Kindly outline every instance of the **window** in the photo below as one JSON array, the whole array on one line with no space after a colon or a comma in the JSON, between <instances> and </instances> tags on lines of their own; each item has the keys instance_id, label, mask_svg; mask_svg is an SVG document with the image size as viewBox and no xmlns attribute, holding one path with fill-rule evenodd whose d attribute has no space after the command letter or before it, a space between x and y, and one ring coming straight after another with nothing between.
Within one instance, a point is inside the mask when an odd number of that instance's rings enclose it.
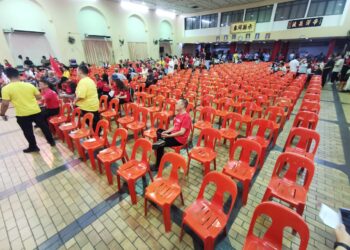
<instances>
[{"instance_id":1,"label":"window","mask_svg":"<svg viewBox=\"0 0 350 250\"><path fill-rule=\"evenodd\" d=\"M305 16L306 8L307 8L308 0L298 0L294 1L282 3L278 3L277 7L274 21L279 21L291 19L302 18Z\"/></svg>"},{"instance_id":2,"label":"window","mask_svg":"<svg viewBox=\"0 0 350 250\"><path fill-rule=\"evenodd\" d=\"M185 18L185 30L189 30L198 29L200 28L200 16L192 16L194 17L189 17Z\"/></svg>"},{"instance_id":3,"label":"window","mask_svg":"<svg viewBox=\"0 0 350 250\"><path fill-rule=\"evenodd\" d=\"M213 14L205 15L201 16L201 28L210 28L217 27L218 23L218 13Z\"/></svg>"},{"instance_id":4,"label":"window","mask_svg":"<svg viewBox=\"0 0 350 250\"><path fill-rule=\"evenodd\" d=\"M346 0L311 0L311 1L307 17L321 16L332 15L341 15L343 12L345 6Z\"/></svg>"},{"instance_id":5,"label":"window","mask_svg":"<svg viewBox=\"0 0 350 250\"><path fill-rule=\"evenodd\" d=\"M270 22L272 13L272 10L273 6L271 5L267 6L263 6L261 7L248 9L246 10L245 21L255 21L258 23L266 22Z\"/></svg>"},{"instance_id":6,"label":"window","mask_svg":"<svg viewBox=\"0 0 350 250\"><path fill-rule=\"evenodd\" d=\"M235 11L225 12L221 13L221 26L229 26L232 24L230 23L239 22L243 21L244 10L237 10L239 11Z\"/></svg>"}]
</instances>

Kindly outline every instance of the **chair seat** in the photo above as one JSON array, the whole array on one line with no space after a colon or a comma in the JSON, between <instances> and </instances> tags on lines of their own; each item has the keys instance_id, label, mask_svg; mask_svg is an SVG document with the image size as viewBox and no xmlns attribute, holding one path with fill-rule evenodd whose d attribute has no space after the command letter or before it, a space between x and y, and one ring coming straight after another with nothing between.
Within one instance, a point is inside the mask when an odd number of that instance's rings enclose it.
<instances>
[{"instance_id":1,"label":"chair seat","mask_svg":"<svg viewBox=\"0 0 350 250\"><path fill-rule=\"evenodd\" d=\"M277 250L281 248L277 245L273 244L273 243L266 240L267 239L262 239L253 235L247 237L246 240L245 244L243 248L245 250Z\"/></svg>"},{"instance_id":2,"label":"chair seat","mask_svg":"<svg viewBox=\"0 0 350 250\"><path fill-rule=\"evenodd\" d=\"M260 137L254 136L248 136L247 139L250 139L255 141L259 143L263 148L267 148L270 142L270 141L265 139L265 138L258 136Z\"/></svg>"},{"instance_id":3,"label":"chair seat","mask_svg":"<svg viewBox=\"0 0 350 250\"><path fill-rule=\"evenodd\" d=\"M199 121L194 124L194 128L201 129L207 128L211 128L212 127L212 123L211 122L203 121Z\"/></svg>"},{"instance_id":4,"label":"chair seat","mask_svg":"<svg viewBox=\"0 0 350 250\"><path fill-rule=\"evenodd\" d=\"M222 128L221 130L220 128L220 132L221 134L223 138L224 136L224 139L228 139L230 140L234 139L238 137L239 133L232 129L226 128Z\"/></svg>"},{"instance_id":5,"label":"chair seat","mask_svg":"<svg viewBox=\"0 0 350 250\"><path fill-rule=\"evenodd\" d=\"M245 116L242 116L242 122L247 123L253 122L252 121L252 117L247 115L243 115Z\"/></svg>"},{"instance_id":6,"label":"chair seat","mask_svg":"<svg viewBox=\"0 0 350 250\"><path fill-rule=\"evenodd\" d=\"M148 166L146 162L143 162L135 160L131 160L121 166L119 168L117 171L118 174L126 180L135 180L139 178L144 175L148 170Z\"/></svg>"},{"instance_id":7,"label":"chair seat","mask_svg":"<svg viewBox=\"0 0 350 250\"><path fill-rule=\"evenodd\" d=\"M108 109L106 108L99 108L98 111L100 113L104 112Z\"/></svg>"},{"instance_id":8,"label":"chair seat","mask_svg":"<svg viewBox=\"0 0 350 250\"><path fill-rule=\"evenodd\" d=\"M134 121L134 117L132 116L125 116L120 118L116 121L121 124L126 124L130 123Z\"/></svg>"},{"instance_id":9,"label":"chair seat","mask_svg":"<svg viewBox=\"0 0 350 250\"><path fill-rule=\"evenodd\" d=\"M144 133L144 136L152 139L157 138L157 129L155 128L151 128L149 129L145 131L144 131L143 135Z\"/></svg>"},{"instance_id":10,"label":"chair seat","mask_svg":"<svg viewBox=\"0 0 350 250\"><path fill-rule=\"evenodd\" d=\"M160 112L161 110L161 108L159 107L149 107L148 110L150 113Z\"/></svg>"},{"instance_id":11,"label":"chair seat","mask_svg":"<svg viewBox=\"0 0 350 250\"><path fill-rule=\"evenodd\" d=\"M81 144L84 149L87 150L96 149L100 147L104 146L105 142L105 140L100 138L101 137L93 136L95 137L86 140Z\"/></svg>"},{"instance_id":12,"label":"chair seat","mask_svg":"<svg viewBox=\"0 0 350 250\"><path fill-rule=\"evenodd\" d=\"M88 136L92 133L91 132L89 129L83 128L85 129L80 129L76 131L72 131L69 135L72 139L80 139Z\"/></svg>"},{"instance_id":13,"label":"chair seat","mask_svg":"<svg viewBox=\"0 0 350 250\"><path fill-rule=\"evenodd\" d=\"M97 156L98 159L103 163L109 162L110 163L115 161L119 159L123 156L123 150L114 146L111 147L106 149L99 152L99 153Z\"/></svg>"},{"instance_id":14,"label":"chair seat","mask_svg":"<svg viewBox=\"0 0 350 250\"><path fill-rule=\"evenodd\" d=\"M286 147L285 152L289 152L294 153L305 156L306 157L313 161L314 159L314 155L301 148Z\"/></svg>"},{"instance_id":15,"label":"chair seat","mask_svg":"<svg viewBox=\"0 0 350 250\"><path fill-rule=\"evenodd\" d=\"M70 131L78 128L78 124L68 123L67 123L60 125L59 128L61 131Z\"/></svg>"},{"instance_id":16,"label":"chair seat","mask_svg":"<svg viewBox=\"0 0 350 250\"><path fill-rule=\"evenodd\" d=\"M160 178L156 179L147 187L145 195L147 199L151 200L161 206L167 204L171 205L180 194L181 192L181 188L177 183L170 180L164 180L163 178Z\"/></svg>"},{"instance_id":17,"label":"chair seat","mask_svg":"<svg viewBox=\"0 0 350 250\"><path fill-rule=\"evenodd\" d=\"M133 130L139 130L145 128L146 124L143 122L136 121L128 124L127 123L127 128Z\"/></svg>"},{"instance_id":18,"label":"chair seat","mask_svg":"<svg viewBox=\"0 0 350 250\"><path fill-rule=\"evenodd\" d=\"M185 214L183 220L193 231L203 239L210 237L215 238L219 235L226 226L227 216L216 206L212 204L208 201L203 199L198 199L184 211Z\"/></svg>"},{"instance_id":19,"label":"chair seat","mask_svg":"<svg viewBox=\"0 0 350 250\"><path fill-rule=\"evenodd\" d=\"M167 115L165 116L170 117L174 116L174 111L163 111L160 113Z\"/></svg>"},{"instance_id":20,"label":"chair seat","mask_svg":"<svg viewBox=\"0 0 350 250\"><path fill-rule=\"evenodd\" d=\"M101 114L102 117L109 118L115 117L117 114L118 113L114 110L108 110L102 113Z\"/></svg>"},{"instance_id":21,"label":"chair seat","mask_svg":"<svg viewBox=\"0 0 350 250\"><path fill-rule=\"evenodd\" d=\"M215 159L217 154L213 149L205 147L196 147L192 149L189 154L190 154L190 157L198 161L203 162L209 162Z\"/></svg>"},{"instance_id":22,"label":"chair seat","mask_svg":"<svg viewBox=\"0 0 350 250\"><path fill-rule=\"evenodd\" d=\"M223 117L227 115L228 111L222 110L216 110L216 116Z\"/></svg>"},{"instance_id":23,"label":"chair seat","mask_svg":"<svg viewBox=\"0 0 350 250\"><path fill-rule=\"evenodd\" d=\"M66 122L67 122L68 118L65 116L55 116L57 117L52 117L49 121L50 123L54 125L59 124Z\"/></svg>"},{"instance_id":24,"label":"chair seat","mask_svg":"<svg viewBox=\"0 0 350 250\"><path fill-rule=\"evenodd\" d=\"M241 161L229 161L224 167L223 172L233 178L244 181L245 180L252 179L253 176L256 170L256 168L252 167L250 167L248 163Z\"/></svg>"}]
</instances>

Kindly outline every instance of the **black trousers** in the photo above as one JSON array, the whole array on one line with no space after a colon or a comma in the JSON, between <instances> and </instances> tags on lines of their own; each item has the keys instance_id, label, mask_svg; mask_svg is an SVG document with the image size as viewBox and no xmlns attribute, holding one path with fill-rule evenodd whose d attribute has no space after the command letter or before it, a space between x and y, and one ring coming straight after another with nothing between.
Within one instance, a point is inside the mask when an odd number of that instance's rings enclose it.
<instances>
[{"instance_id":1,"label":"black trousers","mask_svg":"<svg viewBox=\"0 0 350 250\"><path fill-rule=\"evenodd\" d=\"M48 143L52 144L53 142L54 144L54 140L50 131L47 123L42 114L43 113L38 113L33 115L27 116L17 116L17 122L21 128L25 137L29 144L29 148L35 148L38 146L37 145L33 130L33 122L41 129Z\"/></svg>"},{"instance_id":2,"label":"black trousers","mask_svg":"<svg viewBox=\"0 0 350 250\"><path fill-rule=\"evenodd\" d=\"M42 110L43 118L46 119L44 120L48 122L48 119L53 116L55 116L59 114L59 108L55 108L57 109L44 109Z\"/></svg>"},{"instance_id":3,"label":"black trousers","mask_svg":"<svg viewBox=\"0 0 350 250\"><path fill-rule=\"evenodd\" d=\"M339 80L338 76L339 72L332 72L331 77L331 82L334 83L335 83L335 81Z\"/></svg>"},{"instance_id":4,"label":"black trousers","mask_svg":"<svg viewBox=\"0 0 350 250\"><path fill-rule=\"evenodd\" d=\"M98 111L92 112L93 111L89 111L81 110L81 116L83 116L87 113L92 113L94 115L93 118L93 129L95 132L97 125L97 124L100 119L100 115Z\"/></svg>"},{"instance_id":5,"label":"black trousers","mask_svg":"<svg viewBox=\"0 0 350 250\"><path fill-rule=\"evenodd\" d=\"M164 153L164 147L170 147L183 145L181 143L177 141L174 137L166 138L162 138L160 134L166 130L160 129L158 129L157 132L157 140L159 140L161 139L165 141L165 145L163 147L159 147L157 150L157 158L156 167L158 168L160 164L161 158L163 157Z\"/></svg>"},{"instance_id":6,"label":"black trousers","mask_svg":"<svg viewBox=\"0 0 350 250\"><path fill-rule=\"evenodd\" d=\"M325 69L324 69L322 73L322 86L324 86L326 84L327 80L329 74L331 69L329 68Z\"/></svg>"}]
</instances>

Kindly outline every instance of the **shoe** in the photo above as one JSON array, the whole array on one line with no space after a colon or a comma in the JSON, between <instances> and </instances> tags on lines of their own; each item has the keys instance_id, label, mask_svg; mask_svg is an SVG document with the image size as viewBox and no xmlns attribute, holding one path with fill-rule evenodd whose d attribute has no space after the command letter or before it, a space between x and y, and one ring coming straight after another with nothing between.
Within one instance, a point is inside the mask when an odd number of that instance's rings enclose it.
<instances>
[{"instance_id":1,"label":"shoe","mask_svg":"<svg viewBox=\"0 0 350 250\"><path fill-rule=\"evenodd\" d=\"M156 150L161 147L164 147L166 142L163 140L158 140L157 142L153 143L152 148L154 150Z\"/></svg>"},{"instance_id":2,"label":"shoe","mask_svg":"<svg viewBox=\"0 0 350 250\"><path fill-rule=\"evenodd\" d=\"M28 148L23 150L24 153L29 153L38 152L41 150L37 147L35 148Z\"/></svg>"},{"instance_id":3,"label":"shoe","mask_svg":"<svg viewBox=\"0 0 350 250\"><path fill-rule=\"evenodd\" d=\"M52 145L50 146L52 147L56 146L56 143L54 142L52 142L48 144Z\"/></svg>"}]
</instances>

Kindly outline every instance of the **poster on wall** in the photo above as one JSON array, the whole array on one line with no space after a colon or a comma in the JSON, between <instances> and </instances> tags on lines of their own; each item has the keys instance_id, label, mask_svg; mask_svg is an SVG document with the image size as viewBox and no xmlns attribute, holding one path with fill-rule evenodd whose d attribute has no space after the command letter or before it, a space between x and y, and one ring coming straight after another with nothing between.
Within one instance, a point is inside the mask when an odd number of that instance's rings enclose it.
<instances>
[{"instance_id":1,"label":"poster on wall","mask_svg":"<svg viewBox=\"0 0 350 250\"><path fill-rule=\"evenodd\" d=\"M232 38L232 40L236 40L237 38L236 34L232 34L231 40Z\"/></svg>"},{"instance_id":2,"label":"poster on wall","mask_svg":"<svg viewBox=\"0 0 350 250\"><path fill-rule=\"evenodd\" d=\"M240 22L232 23L230 27L230 32L231 34L240 33L245 33L249 32L250 33L255 32L256 22L254 21L248 21L246 22Z\"/></svg>"},{"instance_id":3,"label":"poster on wall","mask_svg":"<svg viewBox=\"0 0 350 250\"><path fill-rule=\"evenodd\" d=\"M228 35L224 35L224 41L228 41Z\"/></svg>"},{"instance_id":4,"label":"poster on wall","mask_svg":"<svg viewBox=\"0 0 350 250\"><path fill-rule=\"evenodd\" d=\"M270 39L271 35L271 33L267 33L266 32L265 37L266 40Z\"/></svg>"},{"instance_id":5,"label":"poster on wall","mask_svg":"<svg viewBox=\"0 0 350 250\"><path fill-rule=\"evenodd\" d=\"M248 32L245 37L246 40L250 40L250 34Z\"/></svg>"},{"instance_id":6,"label":"poster on wall","mask_svg":"<svg viewBox=\"0 0 350 250\"><path fill-rule=\"evenodd\" d=\"M287 29L303 28L312 27L316 27L321 26L323 19L323 17L317 17L313 18L309 18L301 19L291 20L288 22Z\"/></svg>"}]
</instances>

